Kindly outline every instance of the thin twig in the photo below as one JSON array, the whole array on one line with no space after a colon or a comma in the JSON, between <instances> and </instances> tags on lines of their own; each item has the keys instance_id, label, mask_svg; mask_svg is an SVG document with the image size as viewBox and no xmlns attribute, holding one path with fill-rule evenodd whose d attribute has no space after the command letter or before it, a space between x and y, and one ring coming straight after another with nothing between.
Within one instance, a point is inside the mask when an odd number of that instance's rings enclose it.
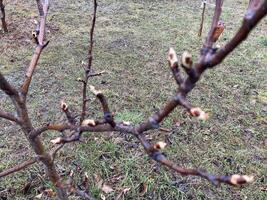
<instances>
[{"instance_id":1,"label":"thin twig","mask_svg":"<svg viewBox=\"0 0 267 200\"><path fill-rule=\"evenodd\" d=\"M253 29L260 21L263 18L267 15L267 0L264 0L264 1L256 10L252 9L248 9L248 10L243 20L242 26L240 28L233 38L223 47L219 49L217 53L211 56L206 58L206 66L211 67L213 67L217 65L223 61L226 57L229 54L239 45L246 39L249 34Z\"/></svg>"},{"instance_id":2,"label":"thin twig","mask_svg":"<svg viewBox=\"0 0 267 200\"><path fill-rule=\"evenodd\" d=\"M218 24L222 9L222 0L216 0L216 6L215 8L212 22L211 27L205 42L203 46L203 47L208 49L211 48L212 48L213 42L213 36L216 29L217 24Z\"/></svg>"},{"instance_id":3,"label":"thin twig","mask_svg":"<svg viewBox=\"0 0 267 200\"><path fill-rule=\"evenodd\" d=\"M81 124L85 118L86 114L87 96L87 91L88 79L89 79L92 66L93 56L93 47L94 33L96 21L97 5L97 0L93 0L94 9L93 14L92 23L90 31L89 45L88 54L88 64L85 70L85 76L82 93L82 108L80 122Z\"/></svg>"},{"instance_id":4,"label":"thin twig","mask_svg":"<svg viewBox=\"0 0 267 200\"><path fill-rule=\"evenodd\" d=\"M32 78L34 72L36 68L41 54L44 48L47 46L48 42L45 44L44 45L45 33L46 19L48 12L49 6L49 2L48 0L44 1L45 3L43 4L40 0L36 0L39 12L40 18L40 31L38 37L38 44L36 48L29 66L26 73L24 82L21 88L22 93L24 96L24 100L26 100L26 98L29 88Z\"/></svg>"},{"instance_id":5,"label":"thin twig","mask_svg":"<svg viewBox=\"0 0 267 200\"><path fill-rule=\"evenodd\" d=\"M200 27L199 31L198 36L201 37L203 28L205 14L206 2L207 1L202 1L203 5L203 7L201 19Z\"/></svg>"},{"instance_id":6,"label":"thin twig","mask_svg":"<svg viewBox=\"0 0 267 200\"><path fill-rule=\"evenodd\" d=\"M5 5L3 4L3 0L0 0L0 17L2 24L2 26L4 33L7 33L8 31L7 25L5 17L6 17L5 10Z\"/></svg>"},{"instance_id":7,"label":"thin twig","mask_svg":"<svg viewBox=\"0 0 267 200\"><path fill-rule=\"evenodd\" d=\"M103 91L97 90L96 90L94 86L90 86L90 89L99 100L102 106L103 111L104 115L104 118L108 124L109 123L113 128L114 126L115 128L116 124L114 121L112 113L110 111L107 100L103 93L101 92Z\"/></svg>"},{"instance_id":8,"label":"thin twig","mask_svg":"<svg viewBox=\"0 0 267 200\"><path fill-rule=\"evenodd\" d=\"M37 162L37 159L33 159L26 161L13 167L9 169L3 170L5 171L0 172L0 178L4 177L10 174L12 174L16 172L20 171L32 165Z\"/></svg>"},{"instance_id":9,"label":"thin twig","mask_svg":"<svg viewBox=\"0 0 267 200\"><path fill-rule=\"evenodd\" d=\"M91 73L87 76L89 77L100 76L108 72L104 71L100 71L102 72Z\"/></svg>"},{"instance_id":10,"label":"thin twig","mask_svg":"<svg viewBox=\"0 0 267 200\"><path fill-rule=\"evenodd\" d=\"M2 110L0 110L0 118L4 118L11 121L18 123L18 124L21 123L20 119L13 115L13 114L6 112Z\"/></svg>"}]
</instances>

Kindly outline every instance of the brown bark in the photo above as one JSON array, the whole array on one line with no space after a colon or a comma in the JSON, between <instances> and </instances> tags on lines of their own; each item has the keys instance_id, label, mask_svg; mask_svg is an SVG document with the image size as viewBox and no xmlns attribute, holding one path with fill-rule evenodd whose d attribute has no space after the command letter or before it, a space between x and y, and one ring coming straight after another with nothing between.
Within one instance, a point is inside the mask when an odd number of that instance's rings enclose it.
<instances>
[{"instance_id":1,"label":"brown bark","mask_svg":"<svg viewBox=\"0 0 267 200\"><path fill-rule=\"evenodd\" d=\"M7 24L6 21L5 17L6 17L5 11L5 7L3 3L3 0L0 0L0 16L2 24L3 31L6 33L8 32Z\"/></svg>"},{"instance_id":2,"label":"brown bark","mask_svg":"<svg viewBox=\"0 0 267 200\"><path fill-rule=\"evenodd\" d=\"M178 86L178 90L174 96L163 105L162 109L155 113L148 119L137 126L133 126L126 122L116 122L110 110L107 99L101 91L96 90L91 85L90 89L100 101L104 114L103 119L99 120L87 119L87 123L83 123L86 115L87 89L88 79L90 76L92 62L93 40L94 29L96 21L96 15L97 1L93 0L94 4L94 8L92 24L90 32L90 42L88 56L88 64L85 70L85 80L82 80L83 84L83 90L82 111L80 114L80 123L76 122L75 117L68 109L67 104L63 102L61 106L62 111L65 113L68 123L58 124L49 124L40 128L33 128L31 119L28 114L27 103L26 99L31 81L39 59L45 45L45 31L46 17L49 5L47 0L43 4L40 0L36 0L40 17L40 33L38 36L38 44L26 73L26 78L20 90L11 85L5 77L0 73L0 88L12 101L16 109L16 115L0 110L0 117L15 122L20 126L36 155L36 159L43 163L47 175L49 179L54 185L56 189L58 198L62 200L68 199L67 193L68 185L63 183L55 167L54 162L55 155L59 149L63 147L66 143L77 141L84 132L103 132L107 131L122 132L135 136L143 146L146 152L152 159L182 175L192 175L204 178L216 185L223 183L234 185L239 185L253 181L252 177L239 175L221 176L211 174L201 170L184 168L167 159L161 151L165 145L161 143L151 144L144 135L145 131L158 128L160 123L179 105L183 107L193 116L203 120L208 118L207 114L199 108L192 105L187 99L187 95L195 86L206 69L216 66L224 60L240 43L246 39L249 34L262 18L267 15L267 0L264 0L260 5L258 0L251 1L242 25L234 37L223 47L216 52L212 47L214 42L213 35L219 20L221 12L222 0L217 0L211 27L209 33L203 46L197 63L193 64L192 56L188 53L184 53L180 63L174 49L171 48L168 55L168 63ZM50 152L46 150L40 136L44 132L50 130L59 131L72 130L72 135L65 137L60 137L52 142L59 145ZM4 175L12 173L23 169L33 163L32 160L3 172ZM79 195L90 197L83 191L78 191ZM181 69L185 70L185 75L181 75Z\"/></svg>"}]
</instances>

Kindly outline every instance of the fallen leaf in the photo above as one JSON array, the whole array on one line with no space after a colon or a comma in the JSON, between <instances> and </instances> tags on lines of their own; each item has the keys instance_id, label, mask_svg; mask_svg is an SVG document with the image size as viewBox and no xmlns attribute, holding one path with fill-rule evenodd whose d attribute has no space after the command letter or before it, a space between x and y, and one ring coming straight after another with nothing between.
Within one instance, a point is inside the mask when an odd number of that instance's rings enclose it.
<instances>
[{"instance_id":1,"label":"fallen leaf","mask_svg":"<svg viewBox=\"0 0 267 200\"><path fill-rule=\"evenodd\" d=\"M55 196L55 194L53 190L51 189L48 189L44 190L43 194L46 196L51 198L51 197Z\"/></svg>"},{"instance_id":2,"label":"fallen leaf","mask_svg":"<svg viewBox=\"0 0 267 200\"><path fill-rule=\"evenodd\" d=\"M107 194L108 193L113 192L113 189L109 186L105 184L104 183L101 189L101 190Z\"/></svg>"},{"instance_id":3,"label":"fallen leaf","mask_svg":"<svg viewBox=\"0 0 267 200\"><path fill-rule=\"evenodd\" d=\"M102 200L106 200L106 197L102 194L100 195L101 199Z\"/></svg>"},{"instance_id":4,"label":"fallen leaf","mask_svg":"<svg viewBox=\"0 0 267 200\"><path fill-rule=\"evenodd\" d=\"M34 197L34 200L41 200L41 199L43 195L43 193L39 194Z\"/></svg>"},{"instance_id":5,"label":"fallen leaf","mask_svg":"<svg viewBox=\"0 0 267 200\"><path fill-rule=\"evenodd\" d=\"M122 199L120 198L127 193L129 191L130 191L131 188L130 187L128 188L123 189L115 199L116 200Z\"/></svg>"},{"instance_id":6,"label":"fallen leaf","mask_svg":"<svg viewBox=\"0 0 267 200\"><path fill-rule=\"evenodd\" d=\"M147 187L146 183L141 183L139 187L140 196L144 196L147 191L148 188Z\"/></svg>"}]
</instances>

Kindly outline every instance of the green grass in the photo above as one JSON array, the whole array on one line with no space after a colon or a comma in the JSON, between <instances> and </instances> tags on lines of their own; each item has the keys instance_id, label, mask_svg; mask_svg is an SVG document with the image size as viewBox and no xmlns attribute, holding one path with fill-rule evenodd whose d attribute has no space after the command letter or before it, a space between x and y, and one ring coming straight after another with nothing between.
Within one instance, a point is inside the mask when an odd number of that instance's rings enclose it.
<instances>
[{"instance_id":1,"label":"green grass","mask_svg":"<svg viewBox=\"0 0 267 200\"><path fill-rule=\"evenodd\" d=\"M184 177L174 173L150 160L136 140L130 136L117 133L93 134L85 133L82 142L68 145L58 154L57 167L63 176L67 178L67 172L75 167L72 162L78 163L83 172L88 172L91 193L98 199L103 195L108 199L115 199L125 187L131 190L124 195L124 199L206 199L267 199L267 172L266 150L267 115L263 109L267 104L267 52L266 40L267 28L265 18L243 44L215 69L207 72L189 96L191 103L202 108L211 114L211 119L204 123L191 118L183 109L178 108L163 122L162 127L170 129L170 132L150 131L148 137L153 141L168 141L168 146L164 151L170 159L185 167L196 167L205 169L216 174L254 174L256 178L255 182L240 188L226 186L216 187L202 179L194 177ZM169 46L174 47L179 55L185 50L190 51L196 61L204 38L197 37L200 21L201 11L199 1L129 1L108 0L99 2L96 27L93 71L108 71L103 76L92 78L89 82L105 92L112 110L118 120L130 121L134 124L138 124L160 108L174 93L177 87L168 68L166 58ZM58 121L63 118L58 105L63 98L78 115L81 105L81 86L75 79L83 76L82 61L86 62L88 45L88 36L91 7L88 2L59 0L51 4L48 20L47 37L51 42L43 52L30 89L28 105L34 126L39 126L48 122ZM30 61L34 46L31 41L31 30L34 28L30 18L37 15L34 3L11 2L7 6L7 18L10 29L9 35L0 35L0 70L16 85L21 84L25 70ZM31 168L0 180L0 191L7 189L6 199L32 199L43 186L50 189L51 185L43 175L42 167L35 164ZM11 123L0 119L0 171L25 160L33 154L18 127ZM225 0L223 5L236 9L235 11L224 8L222 16L227 28L218 42L222 45L233 36L241 22L241 17L247 5L244 1ZM102 113L98 101L90 94L89 111L90 117L100 117ZM113 192L105 194L96 186L100 179L113 188ZM4 94L0 92L0 107L9 110L14 109ZM21 193L25 183L32 179L39 183L26 194ZM207 34L213 10L208 6L203 36ZM49 132L42 136L50 149L49 141L59 133ZM142 184L147 186L147 192L141 197ZM75 177L79 181L79 174Z\"/></svg>"}]
</instances>

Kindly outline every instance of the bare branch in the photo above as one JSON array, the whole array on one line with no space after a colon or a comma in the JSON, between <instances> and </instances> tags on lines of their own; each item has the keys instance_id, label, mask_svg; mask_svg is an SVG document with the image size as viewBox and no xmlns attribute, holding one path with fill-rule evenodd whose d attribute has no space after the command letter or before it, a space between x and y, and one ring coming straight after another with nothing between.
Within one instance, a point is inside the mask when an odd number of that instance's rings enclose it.
<instances>
[{"instance_id":1,"label":"bare branch","mask_svg":"<svg viewBox=\"0 0 267 200\"><path fill-rule=\"evenodd\" d=\"M26 161L9 169L5 170L1 172L0 173L0 178L4 177L10 174L12 174L16 172L20 171L32 165L37 162L37 159L32 159L27 161Z\"/></svg>"},{"instance_id":2,"label":"bare branch","mask_svg":"<svg viewBox=\"0 0 267 200\"><path fill-rule=\"evenodd\" d=\"M21 123L21 120L12 114L4 111L2 110L0 110L0 118L4 118L11 121L15 122L19 124Z\"/></svg>"},{"instance_id":3,"label":"bare branch","mask_svg":"<svg viewBox=\"0 0 267 200\"><path fill-rule=\"evenodd\" d=\"M174 77L177 84L180 85L183 83L184 79L182 76L181 72L180 74L178 59L176 53L173 48L170 48L168 56L168 60L169 64L170 67Z\"/></svg>"},{"instance_id":4,"label":"bare branch","mask_svg":"<svg viewBox=\"0 0 267 200\"><path fill-rule=\"evenodd\" d=\"M91 25L89 42L88 59L88 64L85 70L85 78L83 86L82 95L83 93L82 100L82 108L80 122L81 124L85 118L86 114L87 96L87 92L88 78L89 80L92 65L93 57L93 41L95 26L96 20L97 4L97 0L93 0L94 11L93 12L92 25Z\"/></svg>"},{"instance_id":5,"label":"bare branch","mask_svg":"<svg viewBox=\"0 0 267 200\"><path fill-rule=\"evenodd\" d=\"M213 18L210 30L206 39L206 41L203 46L203 47L208 49L211 48L212 48L213 42L213 36L216 29L217 24L218 24L222 9L221 6L222 8L222 2L224 1L220 0L216 0L216 4Z\"/></svg>"},{"instance_id":6,"label":"bare branch","mask_svg":"<svg viewBox=\"0 0 267 200\"><path fill-rule=\"evenodd\" d=\"M215 54L209 57L207 57L205 62L207 67L213 67L217 65L223 61L226 57L229 54L240 44L246 39L249 34L253 29L259 22L261 19L267 15L267 0L264 0L260 6L255 10L249 8L243 20L243 23L241 27L234 37L223 47Z\"/></svg>"},{"instance_id":7,"label":"bare branch","mask_svg":"<svg viewBox=\"0 0 267 200\"><path fill-rule=\"evenodd\" d=\"M45 33L46 19L49 7L49 2L47 1L46 0L44 4L39 0L36 0L39 12L40 18L40 31L38 37L38 44L36 48L29 66L27 70L25 80L21 88L21 90L24 96L24 99L26 99L26 94L27 96L28 91L32 78L34 72L36 68L41 54L43 49L47 46L48 42L45 45L44 43Z\"/></svg>"},{"instance_id":8,"label":"bare branch","mask_svg":"<svg viewBox=\"0 0 267 200\"><path fill-rule=\"evenodd\" d=\"M159 124L179 105L183 107L193 116L203 120L207 120L209 115L200 108L194 107L187 99L187 94L193 89L203 73L207 69L217 65L244 40L261 19L267 14L267 0L262 1L262 3L258 0L251 0L246 14L241 27L235 36L222 48L216 52L213 48L214 41L213 36L221 14L222 0L217 0L211 27L205 42L198 62L194 64L192 59L192 55L184 51L180 63L175 52L171 47L168 56L168 61L175 80L179 87L173 98L166 102L162 108L148 119L137 126L133 126L127 123L119 122L114 121L113 116L111 112L106 98L101 91L96 90L92 85L90 89L100 101L104 115L104 120L85 119L86 117L87 89L89 77L96 76L102 74L103 72L92 74L91 69L93 60L94 32L96 20L97 1L93 0L94 9L90 32L88 56L88 64L85 69L85 79L79 81L83 83L82 99L83 98L79 126L75 119L70 112L66 103L62 101L61 108L69 122L65 124L49 124L37 129L34 128L28 114L26 103L26 98L33 75L43 49L48 43L45 44L45 34L46 18L49 6L49 0L36 0L37 5L40 17L40 29L38 37L36 41L37 45L36 49L26 73L26 77L21 89L22 94L18 91L0 74L0 88L12 99L17 111L17 117L0 109L0 117L16 122L20 125L34 151L37 155L39 160L45 165L46 172L50 180L54 184L59 199L68 199L67 194L67 188L85 198L94 199L80 188L72 186L73 182L73 172L70 176L71 180L66 184L62 183L60 177L55 168L54 161L57 152L67 143L78 141L83 133L88 132L103 132L110 131L127 133L135 136L142 145L150 158L182 175L192 175L204 178L216 185L223 183L234 185L239 185L251 182L253 177L243 175L219 176L210 174L203 170L182 168L165 157L162 151L167 144L163 142L158 142L152 145L145 137L144 132L153 129L159 128ZM42 143L40 135L44 132L50 130L61 132L70 130L71 134L67 136L62 136L50 141L57 146L47 153ZM36 160L30 160L5 171L0 173L0 177L4 176L23 169L38 161ZM186 74L182 77L181 69L185 70Z\"/></svg>"},{"instance_id":9,"label":"bare branch","mask_svg":"<svg viewBox=\"0 0 267 200\"><path fill-rule=\"evenodd\" d=\"M0 0L0 17L2 24L2 26L4 33L7 33L8 31L7 25L5 17L6 16L5 11L5 7L3 3L3 0Z\"/></svg>"},{"instance_id":10,"label":"bare branch","mask_svg":"<svg viewBox=\"0 0 267 200\"><path fill-rule=\"evenodd\" d=\"M201 19L200 27L199 31L198 36L201 37L203 28L205 14L206 2L207 1L202 1L202 6L203 6L202 10L202 14Z\"/></svg>"},{"instance_id":11,"label":"bare branch","mask_svg":"<svg viewBox=\"0 0 267 200\"><path fill-rule=\"evenodd\" d=\"M76 126L69 124L49 124L45 126L32 131L30 134L30 138L35 138L45 132L49 130L57 131L61 132L66 130L88 132L103 132L116 130L108 124L103 124L103 122L99 121L95 121L95 126Z\"/></svg>"},{"instance_id":12,"label":"bare branch","mask_svg":"<svg viewBox=\"0 0 267 200\"><path fill-rule=\"evenodd\" d=\"M87 76L90 77L100 76L108 72L104 71L100 71L102 72L91 73Z\"/></svg>"},{"instance_id":13,"label":"bare branch","mask_svg":"<svg viewBox=\"0 0 267 200\"><path fill-rule=\"evenodd\" d=\"M94 86L90 86L90 89L99 100L102 106L103 111L104 115L104 118L108 124L109 123L112 127L115 127L116 125L114 121L112 113L110 111L107 100L106 99L102 92L103 91L96 90Z\"/></svg>"},{"instance_id":14,"label":"bare branch","mask_svg":"<svg viewBox=\"0 0 267 200\"><path fill-rule=\"evenodd\" d=\"M91 70L93 58L93 47L94 41L93 43L94 36L94 32L96 21L97 5L98 7L97 2L97 0L93 0L94 9L93 14L92 23L90 33L90 41L89 43L88 58L87 75L88 75Z\"/></svg>"},{"instance_id":15,"label":"bare branch","mask_svg":"<svg viewBox=\"0 0 267 200\"><path fill-rule=\"evenodd\" d=\"M17 97L19 96L18 92L5 78L1 73L0 71L0 89L4 91L8 96L17 96Z\"/></svg>"},{"instance_id":16,"label":"bare branch","mask_svg":"<svg viewBox=\"0 0 267 200\"><path fill-rule=\"evenodd\" d=\"M67 118L69 123L73 125L75 125L76 119L75 121L75 116L73 116L71 112L70 112L67 104L63 101L61 101L61 109L65 114Z\"/></svg>"},{"instance_id":17,"label":"bare branch","mask_svg":"<svg viewBox=\"0 0 267 200\"><path fill-rule=\"evenodd\" d=\"M208 172L201 170L195 169L191 169L180 167L171 161L166 158L160 151L162 147L157 145L152 145L148 142L143 134L136 134L137 137L150 157L154 160L167 167L175 171L176 172L186 176L190 175L197 176L201 177L206 179L215 185L220 185L218 184L223 183L236 186L252 182L254 178L255 177L243 175L236 175L238 174L227 176L220 176L209 174Z\"/></svg>"}]
</instances>

